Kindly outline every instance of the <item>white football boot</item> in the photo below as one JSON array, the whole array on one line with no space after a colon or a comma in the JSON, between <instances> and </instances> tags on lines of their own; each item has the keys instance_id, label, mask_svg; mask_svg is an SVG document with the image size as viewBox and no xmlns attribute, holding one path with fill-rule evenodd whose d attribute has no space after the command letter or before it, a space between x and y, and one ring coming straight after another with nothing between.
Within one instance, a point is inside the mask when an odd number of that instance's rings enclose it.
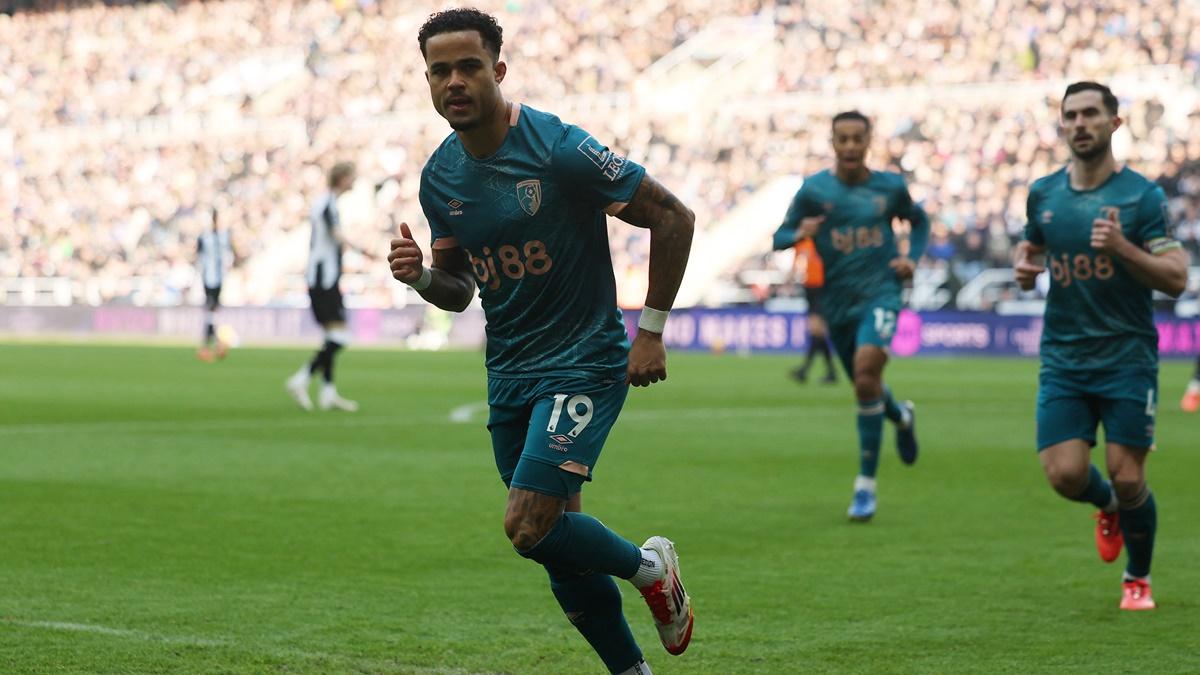
<instances>
[{"instance_id":1,"label":"white football boot","mask_svg":"<svg viewBox=\"0 0 1200 675\"><path fill-rule=\"evenodd\" d=\"M639 589L652 613L664 648L672 655L681 655L689 644L693 628L693 614L690 599L680 579L679 562L673 542L661 536L652 536L641 547L655 551L663 562L663 575L655 582Z\"/></svg>"},{"instance_id":2,"label":"white football boot","mask_svg":"<svg viewBox=\"0 0 1200 675\"><path fill-rule=\"evenodd\" d=\"M306 368L295 374L286 381L285 388L300 407L306 411L310 411L314 408L308 392L309 376Z\"/></svg>"},{"instance_id":3,"label":"white football boot","mask_svg":"<svg viewBox=\"0 0 1200 675\"><path fill-rule=\"evenodd\" d=\"M328 384L323 386L320 392L318 403L321 410L338 410L348 412L356 412L359 408L358 403L352 400L346 399L340 396L337 391L335 386Z\"/></svg>"}]
</instances>

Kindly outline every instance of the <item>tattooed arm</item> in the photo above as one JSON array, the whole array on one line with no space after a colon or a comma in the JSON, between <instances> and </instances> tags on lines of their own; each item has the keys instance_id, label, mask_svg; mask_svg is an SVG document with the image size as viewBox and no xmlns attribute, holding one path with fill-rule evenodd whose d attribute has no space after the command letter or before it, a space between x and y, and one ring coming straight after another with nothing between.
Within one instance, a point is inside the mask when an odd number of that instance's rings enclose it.
<instances>
[{"instance_id":1,"label":"tattooed arm","mask_svg":"<svg viewBox=\"0 0 1200 675\"><path fill-rule=\"evenodd\" d=\"M629 204L613 215L635 226L649 229L651 234L649 279L645 307L665 311L671 309L683 277L691 248L695 217L692 211L685 206L668 190L650 176L646 174ZM627 380L635 386L645 386L666 378L666 354L661 335L640 328L630 351Z\"/></svg>"},{"instance_id":2,"label":"tattooed arm","mask_svg":"<svg viewBox=\"0 0 1200 675\"><path fill-rule=\"evenodd\" d=\"M690 251L695 219L693 212L685 206L666 188L647 174L643 179L631 202L616 214L622 220L635 226L648 229L651 233L650 266L646 306L661 310L670 310L683 277Z\"/></svg>"}]
</instances>

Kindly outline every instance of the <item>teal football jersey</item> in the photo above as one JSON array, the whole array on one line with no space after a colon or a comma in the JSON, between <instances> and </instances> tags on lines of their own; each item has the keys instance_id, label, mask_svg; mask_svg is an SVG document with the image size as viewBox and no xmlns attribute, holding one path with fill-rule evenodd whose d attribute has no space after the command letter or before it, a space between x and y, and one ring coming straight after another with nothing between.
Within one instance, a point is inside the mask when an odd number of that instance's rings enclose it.
<instances>
[{"instance_id":1,"label":"teal football jersey","mask_svg":"<svg viewBox=\"0 0 1200 675\"><path fill-rule=\"evenodd\" d=\"M1045 310L1041 349L1042 363L1048 367L1067 370L1111 370L1157 367L1158 336L1153 318L1152 291L1134 278L1119 259L1092 249L1090 244L1093 221L1117 209L1124 236L1135 245L1156 251L1179 245L1172 239L1168 224L1167 200L1162 189L1135 171L1124 167L1096 189L1081 191L1070 188L1068 171L1064 168L1033 183L1027 202L1027 223L1023 237L1034 245L1044 246L1051 279Z\"/></svg>"},{"instance_id":2,"label":"teal football jersey","mask_svg":"<svg viewBox=\"0 0 1200 675\"><path fill-rule=\"evenodd\" d=\"M825 266L824 308L827 319L832 325L856 320L871 307L884 303L900 309L901 282L888 264L899 255L892 225L893 217L912 222L910 259L918 260L923 254L928 238L929 222L923 209L913 201L902 176L892 172L872 171L864 183L852 185L842 182L832 171L826 170L807 178L793 199L783 222L774 235L774 248L780 250L793 246L802 218L824 215L825 219L814 238L814 244Z\"/></svg>"},{"instance_id":3,"label":"teal football jersey","mask_svg":"<svg viewBox=\"0 0 1200 675\"><path fill-rule=\"evenodd\" d=\"M629 202L643 179L645 169L608 149L584 130L529 107L514 105L512 124L498 152L479 160L467 152L455 134L451 134L430 157L421 174L420 206L430 224L435 248L460 247L467 253L479 289L487 326L487 367L490 375L512 377L539 376L566 371L610 372L626 368L629 344L622 316L616 304L616 292L607 234L606 209Z\"/></svg>"}]
</instances>

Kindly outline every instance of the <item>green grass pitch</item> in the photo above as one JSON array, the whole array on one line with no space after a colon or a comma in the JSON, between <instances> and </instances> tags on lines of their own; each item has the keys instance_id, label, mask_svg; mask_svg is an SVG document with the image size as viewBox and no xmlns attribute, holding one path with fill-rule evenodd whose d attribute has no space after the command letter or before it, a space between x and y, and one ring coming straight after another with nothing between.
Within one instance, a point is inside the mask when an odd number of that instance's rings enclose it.
<instances>
[{"instance_id":1,"label":"green grass pitch","mask_svg":"<svg viewBox=\"0 0 1200 675\"><path fill-rule=\"evenodd\" d=\"M0 344L0 672L198 672L601 673L600 663L561 615L541 569L513 553L502 531L503 488L496 476L480 406L464 424L449 421L450 411L485 400L481 354L348 351L338 363L340 390L363 405L359 414L302 413L286 396L281 383L309 354L299 350L240 349L220 364L203 364L184 348ZM1148 469L1161 511L1153 587L1161 608L1152 613L1118 613L1120 564L1103 565L1093 549L1090 509L1055 497L1044 481L1032 446L1036 363L1026 360L895 360L887 378L900 396L917 400L922 453L915 468L900 465L887 429L876 521L853 525L844 517L858 460L850 388L795 384L784 375L794 358L672 354L668 382L633 391L584 498L584 508L633 541L661 533L676 540L697 620L692 646L682 658L664 653L641 599L622 581L627 615L656 673L1159 673L1200 671L1200 418L1177 412L1189 364L1163 366L1158 446Z\"/></svg>"}]
</instances>

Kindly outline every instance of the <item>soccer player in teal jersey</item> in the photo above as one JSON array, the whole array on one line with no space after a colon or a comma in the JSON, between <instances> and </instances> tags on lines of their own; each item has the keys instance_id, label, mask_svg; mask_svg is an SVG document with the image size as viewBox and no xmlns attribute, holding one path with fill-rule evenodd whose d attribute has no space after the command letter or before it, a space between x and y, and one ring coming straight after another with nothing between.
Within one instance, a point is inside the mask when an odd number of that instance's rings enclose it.
<instances>
[{"instance_id":1,"label":"soccer player in teal jersey","mask_svg":"<svg viewBox=\"0 0 1200 675\"><path fill-rule=\"evenodd\" d=\"M623 405L629 384L642 387L667 378L662 330L687 265L694 215L640 166L615 153L588 133L553 116L506 100L499 88L508 68L499 58L503 32L493 17L473 9L455 9L433 15L418 33L433 103L454 131L429 158L421 177L420 201L432 231L432 268L423 267L423 254L405 223L389 254L393 277L414 287L430 304L460 312L471 302L477 283L486 319L489 427L497 467L509 493L504 528L516 552L545 566L558 604L612 673L650 673L623 615L620 593L613 577L630 580L647 600L666 651L681 655L689 643L693 625L690 600L681 582L675 546L664 537L652 537L639 548L581 511L581 487L592 478L600 450ZM606 212L651 232L649 287L637 335L630 345L617 303L606 227Z\"/></svg>"},{"instance_id":2,"label":"soccer player in teal jersey","mask_svg":"<svg viewBox=\"0 0 1200 675\"><path fill-rule=\"evenodd\" d=\"M851 520L870 521L876 510L876 478L884 416L897 426L897 449L904 464L915 463L918 451L913 402L897 403L889 388L883 384L883 373L901 305L901 283L912 275L928 241L929 221L923 209L913 202L901 175L868 169L865 160L871 140L871 123L861 112L848 111L832 118L832 144L836 159L835 168L806 178L774 236L774 249L788 249L801 239L812 238L825 265L826 282L823 300L831 338L842 364L853 382L858 403L857 427L860 446L860 468L848 513ZM910 247L907 255L899 254L892 226L894 217L911 223Z\"/></svg>"},{"instance_id":3,"label":"soccer player in teal jersey","mask_svg":"<svg viewBox=\"0 0 1200 675\"><path fill-rule=\"evenodd\" d=\"M1053 488L1064 497L1098 507L1095 541L1101 558L1108 563L1119 557L1123 542L1128 554L1120 609L1137 610L1154 609L1149 576L1156 526L1156 502L1145 481L1145 460L1153 444L1157 391L1157 332L1153 319L1152 288L1178 297L1187 282L1187 255L1171 236L1164 192L1151 181L1126 167L1118 167L1111 150L1111 135L1121 124L1117 99L1107 87L1094 82L1078 82L1067 87L1061 106L1060 127L1072 154L1070 164L1030 186L1025 234L1014 255L1014 274L1022 289L1032 289L1036 276L1045 270L1040 257L1050 260L1051 280L1045 310L1037 407L1037 447L1044 472ZM1098 424L1104 424L1108 482L1090 461Z\"/></svg>"}]
</instances>

